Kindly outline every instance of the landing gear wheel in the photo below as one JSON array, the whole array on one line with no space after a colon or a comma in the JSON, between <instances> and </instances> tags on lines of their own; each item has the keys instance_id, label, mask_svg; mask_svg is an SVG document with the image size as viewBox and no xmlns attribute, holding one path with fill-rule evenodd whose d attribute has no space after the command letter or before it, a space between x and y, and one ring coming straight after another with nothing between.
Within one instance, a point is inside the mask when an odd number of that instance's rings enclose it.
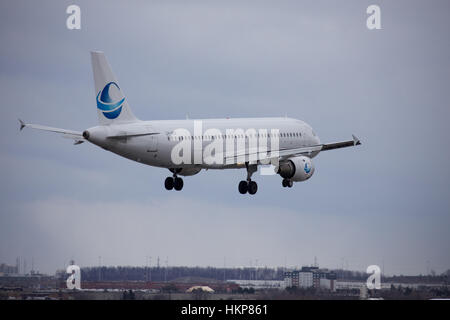
<instances>
[{"instance_id":1,"label":"landing gear wheel","mask_svg":"<svg viewBox=\"0 0 450 320\"><path fill-rule=\"evenodd\" d=\"M167 177L165 180L165 188L168 190L172 190L174 186L174 179L171 177Z\"/></svg>"},{"instance_id":2,"label":"landing gear wheel","mask_svg":"<svg viewBox=\"0 0 450 320\"><path fill-rule=\"evenodd\" d=\"M178 191L182 190L184 184L182 179L178 177L175 177L174 180L174 189Z\"/></svg>"},{"instance_id":3,"label":"landing gear wheel","mask_svg":"<svg viewBox=\"0 0 450 320\"><path fill-rule=\"evenodd\" d=\"M238 188L240 193L243 194L247 193L248 189L248 185L247 181L243 181L245 180L241 181L240 180L239 186Z\"/></svg>"},{"instance_id":4,"label":"landing gear wheel","mask_svg":"<svg viewBox=\"0 0 450 320\"><path fill-rule=\"evenodd\" d=\"M293 181L289 179L283 179L282 181L282 185L283 187L287 187L291 188L293 185Z\"/></svg>"},{"instance_id":5,"label":"landing gear wheel","mask_svg":"<svg viewBox=\"0 0 450 320\"><path fill-rule=\"evenodd\" d=\"M248 184L248 193L252 195L254 195L257 191L258 190L257 183L254 181L250 181Z\"/></svg>"}]
</instances>

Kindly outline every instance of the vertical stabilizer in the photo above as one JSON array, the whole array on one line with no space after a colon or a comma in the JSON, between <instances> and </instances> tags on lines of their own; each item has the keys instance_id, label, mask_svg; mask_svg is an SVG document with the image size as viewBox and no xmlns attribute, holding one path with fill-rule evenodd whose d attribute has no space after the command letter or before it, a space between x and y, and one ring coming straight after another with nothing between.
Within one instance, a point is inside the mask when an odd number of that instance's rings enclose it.
<instances>
[{"instance_id":1,"label":"vertical stabilizer","mask_svg":"<svg viewBox=\"0 0 450 320\"><path fill-rule=\"evenodd\" d=\"M126 123L138 121L138 119L134 116L122 91L103 52L93 51L91 54L91 59L95 86L96 102L99 120L99 124L106 125L116 123Z\"/></svg>"}]
</instances>

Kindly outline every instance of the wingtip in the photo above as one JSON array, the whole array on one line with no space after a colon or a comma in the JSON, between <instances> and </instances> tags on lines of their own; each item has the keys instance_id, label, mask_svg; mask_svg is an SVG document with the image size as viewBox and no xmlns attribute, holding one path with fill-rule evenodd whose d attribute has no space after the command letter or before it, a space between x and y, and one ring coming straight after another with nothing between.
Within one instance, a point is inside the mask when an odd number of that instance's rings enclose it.
<instances>
[{"instance_id":1,"label":"wingtip","mask_svg":"<svg viewBox=\"0 0 450 320\"><path fill-rule=\"evenodd\" d=\"M353 139L355 147L357 145L361 145L361 143L360 139L356 137L356 136L352 134Z\"/></svg>"},{"instance_id":2,"label":"wingtip","mask_svg":"<svg viewBox=\"0 0 450 320\"><path fill-rule=\"evenodd\" d=\"M20 130L21 132L26 125L21 119L18 119L18 120L20 124Z\"/></svg>"}]
</instances>

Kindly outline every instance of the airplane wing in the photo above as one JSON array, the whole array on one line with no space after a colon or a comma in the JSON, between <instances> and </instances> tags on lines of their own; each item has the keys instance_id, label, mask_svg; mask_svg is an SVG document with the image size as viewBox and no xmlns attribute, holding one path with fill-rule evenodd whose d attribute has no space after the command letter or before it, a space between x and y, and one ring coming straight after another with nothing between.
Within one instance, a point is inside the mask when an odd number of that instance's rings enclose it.
<instances>
[{"instance_id":1,"label":"airplane wing","mask_svg":"<svg viewBox=\"0 0 450 320\"><path fill-rule=\"evenodd\" d=\"M351 140L340 142L333 143L327 144L323 144L322 147L321 151L323 151L341 148L354 146L359 145L361 144L360 140L354 135L352 135L353 140Z\"/></svg>"},{"instance_id":2,"label":"airplane wing","mask_svg":"<svg viewBox=\"0 0 450 320\"><path fill-rule=\"evenodd\" d=\"M359 145L361 144L360 140L354 135L352 135L353 140L342 141L333 143L316 145L305 147L274 150L267 150L267 152L261 152L256 148L248 150L238 151L235 155L230 157L225 155L224 159L224 163L228 164L242 162L242 158L246 161L254 162L277 158L280 159L284 159L299 155L310 156L314 152L318 152Z\"/></svg>"},{"instance_id":3,"label":"airplane wing","mask_svg":"<svg viewBox=\"0 0 450 320\"><path fill-rule=\"evenodd\" d=\"M65 138L74 140L75 145L83 143L85 140L83 137L81 132L76 131L57 128L51 127L35 124L28 124L19 119L20 125L20 131L24 129L22 128L29 127L35 129L52 132L61 133L64 139Z\"/></svg>"}]
</instances>

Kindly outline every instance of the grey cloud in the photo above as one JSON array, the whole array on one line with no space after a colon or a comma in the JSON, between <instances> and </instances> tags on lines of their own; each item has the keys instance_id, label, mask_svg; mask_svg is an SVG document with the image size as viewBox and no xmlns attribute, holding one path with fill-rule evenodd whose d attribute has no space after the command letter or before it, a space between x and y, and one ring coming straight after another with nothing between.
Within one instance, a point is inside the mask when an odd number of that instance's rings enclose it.
<instances>
[{"instance_id":1,"label":"grey cloud","mask_svg":"<svg viewBox=\"0 0 450 320\"><path fill-rule=\"evenodd\" d=\"M258 258L270 265L282 265L286 256L289 264L308 264L316 255L323 266L339 266L344 256L354 268L363 269L375 259L393 273L420 273L426 270L425 261L430 260L433 268L441 272L450 267L449 233L444 228L450 223L448 194L450 177L448 166L448 84L450 44L448 37L448 1L380 1L383 31L368 31L365 25L365 10L371 1L260 2L232 1L170 1L79 1L82 11L82 31L65 30L65 9L69 2L39 1L1 2L0 38L0 87L3 113L0 121L1 167L0 261L13 263L17 255L39 258L49 273L73 255L85 265L96 265L98 254L109 258L112 264L139 264L147 254L167 256L177 264L222 264L224 255L236 265ZM52 135L24 130L19 135L17 118L80 131L97 123L88 51L93 49L105 51L135 113L142 119L163 119L238 116L278 116L286 114L309 122L324 142L349 138L353 132L363 140L361 148L323 153L315 161L317 171L312 179L289 190L282 189L279 177L257 176L260 188L254 199L237 194L237 182L245 176L243 170L209 171L186 179L183 194L167 194L161 187L167 171L136 164L89 145L71 146L69 141ZM77 213L85 227L77 226L58 242L70 218ZM210 246L204 245L197 234L202 231L211 237ZM202 248L188 255L180 243ZM126 246L128 236L136 247ZM168 228L179 220L182 227ZM156 245L148 252L148 242ZM242 251L236 249L236 243L242 244ZM111 209L110 221L105 213Z\"/></svg>"}]
</instances>

